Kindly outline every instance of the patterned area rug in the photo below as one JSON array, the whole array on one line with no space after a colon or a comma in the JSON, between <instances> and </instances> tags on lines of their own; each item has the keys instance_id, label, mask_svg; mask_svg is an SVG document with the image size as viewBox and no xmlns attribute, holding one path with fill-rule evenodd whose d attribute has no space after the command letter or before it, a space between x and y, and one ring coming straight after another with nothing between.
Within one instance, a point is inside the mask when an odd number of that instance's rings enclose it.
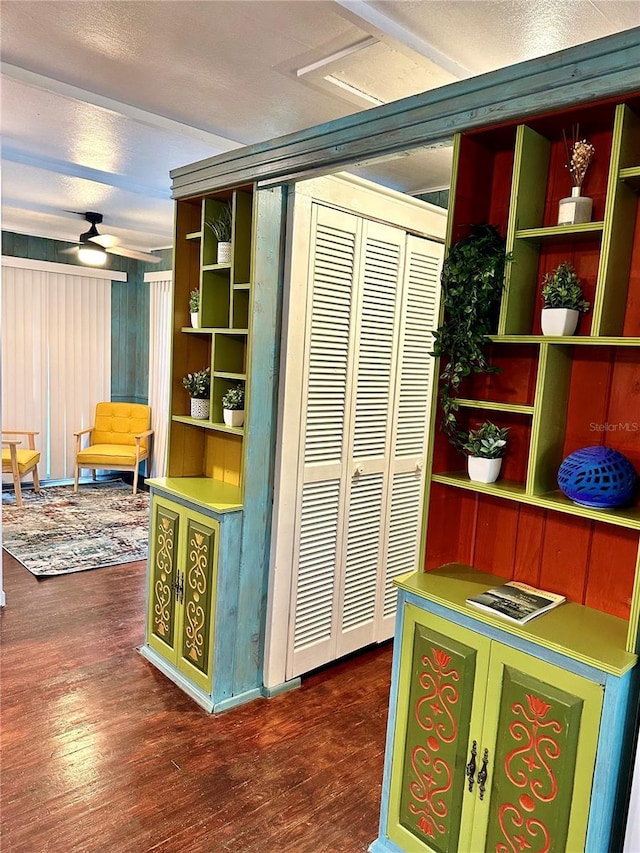
<instances>
[{"instance_id":1,"label":"patterned area rug","mask_svg":"<svg viewBox=\"0 0 640 853\"><path fill-rule=\"evenodd\" d=\"M149 494L143 491L133 496L131 486L119 481L109 483L80 485L77 495L71 486L46 487L39 495L30 489L23 490L23 508L16 508L14 493L2 494L3 548L37 577L53 576L146 559L148 551Z\"/></svg>"}]
</instances>

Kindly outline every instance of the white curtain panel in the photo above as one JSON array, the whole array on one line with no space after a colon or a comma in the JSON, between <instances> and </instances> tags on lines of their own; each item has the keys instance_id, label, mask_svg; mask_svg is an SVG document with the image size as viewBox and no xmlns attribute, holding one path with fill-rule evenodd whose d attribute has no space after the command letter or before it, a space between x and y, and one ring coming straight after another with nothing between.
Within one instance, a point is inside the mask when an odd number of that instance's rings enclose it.
<instances>
[{"instance_id":1,"label":"white curtain panel","mask_svg":"<svg viewBox=\"0 0 640 853\"><path fill-rule=\"evenodd\" d=\"M5 429L38 430L37 445L41 452L40 477L47 480L69 479L73 476L75 457L74 431L92 426L96 402L111 399L111 280L126 280L126 274L19 258L2 257L2 424Z\"/></svg>"},{"instance_id":2,"label":"white curtain panel","mask_svg":"<svg viewBox=\"0 0 640 853\"><path fill-rule=\"evenodd\" d=\"M153 448L150 471L150 477L166 477L166 467L170 379L170 365L172 322L172 271L159 271L145 274L144 280L150 284L150 313L149 370L149 384L148 397L151 408L152 427L154 431Z\"/></svg>"}]
</instances>

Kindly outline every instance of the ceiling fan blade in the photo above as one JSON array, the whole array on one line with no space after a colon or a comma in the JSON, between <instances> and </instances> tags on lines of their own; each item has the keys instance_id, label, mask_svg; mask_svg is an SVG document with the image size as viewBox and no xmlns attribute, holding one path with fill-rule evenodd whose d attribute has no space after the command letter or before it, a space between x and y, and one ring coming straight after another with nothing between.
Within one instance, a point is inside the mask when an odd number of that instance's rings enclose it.
<instances>
[{"instance_id":1,"label":"ceiling fan blade","mask_svg":"<svg viewBox=\"0 0 640 853\"><path fill-rule=\"evenodd\" d=\"M110 247L105 247L106 252L112 254L132 259L153 263L158 263L162 260L160 257L144 252L126 248L119 246L114 246Z\"/></svg>"},{"instance_id":2,"label":"ceiling fan blade","mask_svg":"<svg viewBox=\"0 0 640 853\"><path fill-rule=\"evenodd\" d=\"M77 254L79 249L79 247L78 246L74 246L69 248L64 249L60 249L59 252L61 254Z\"/></svg>"}]
</instances>

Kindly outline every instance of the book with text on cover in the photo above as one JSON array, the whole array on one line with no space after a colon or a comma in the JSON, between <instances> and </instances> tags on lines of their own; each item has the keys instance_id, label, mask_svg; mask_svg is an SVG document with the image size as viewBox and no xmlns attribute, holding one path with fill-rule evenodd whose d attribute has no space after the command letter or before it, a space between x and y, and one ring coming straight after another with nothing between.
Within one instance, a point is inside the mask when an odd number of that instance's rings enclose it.
<instances>
[{"instance_id":1,"label":"book with text on cover","mask_svg":"<svg viewBox=\"0 0 640 853\"><path fill-rule=\"evenodd\" d=\"M523 624L537 617L561 604L566 600L565 596L538 589L523 583L512 581L467 599L467 603L474 606L519 624Z\"/></svg>"}]
</instances>

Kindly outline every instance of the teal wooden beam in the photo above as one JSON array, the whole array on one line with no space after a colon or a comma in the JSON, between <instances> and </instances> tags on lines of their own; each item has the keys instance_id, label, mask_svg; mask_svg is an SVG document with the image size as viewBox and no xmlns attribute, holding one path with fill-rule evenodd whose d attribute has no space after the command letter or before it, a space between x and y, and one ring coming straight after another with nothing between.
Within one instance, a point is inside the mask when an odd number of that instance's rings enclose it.
<instances>
[{"instance_id":1,"label":"teal wooden beam","mask_svg":"<svg viewBox=\"0 0 640 853\"><path fill-rule=\"evenodd\" d=\"M257 143L176 169L171 172L173 197L180 198L253 181L265 186L334 171L417 147L435 147L451 143L454 133L574 106L603 98L640 91L640 31L638 27L562 51L487 73L261 143Z\"/></svg>"}]
</instances>

